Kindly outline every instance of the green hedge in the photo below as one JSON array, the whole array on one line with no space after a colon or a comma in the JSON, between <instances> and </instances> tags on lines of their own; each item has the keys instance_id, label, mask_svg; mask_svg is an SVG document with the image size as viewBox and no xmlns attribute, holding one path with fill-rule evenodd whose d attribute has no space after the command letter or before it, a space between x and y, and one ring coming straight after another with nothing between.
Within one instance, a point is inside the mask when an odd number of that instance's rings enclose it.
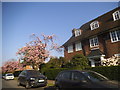
<instances>
[{"instance_id":1,"label":"green hedge","mask_svg":"<svg viewBox=\"0 0 120 90\"><path fill-rule=\"evenodd\" d=\"M86 70L90 70L95 71L105 76L111 80L115 80L120 81L120 66L108 66L110 67L106 66L101 66L97 67L91 67L86 69ZM42 73L46 76L48 76L46 77L50 80L54 80L55 78L58 74L60 72L64 70L82 70L79 68L52 68L50 69L46 69L42 70Z\"/></svg>"},{"instance_id":2,"label":"green hedge","mask_svg":"<svg viewBox=\"0 0 120 90\"><path fill-rule=\"evenodd\" d=\"M41 72L46 76L48 76L46 77L50 80L54 80L58 74L60 72L64 70L69 70L66 68L53 68L51 69L45 69Z\"/></svg>"},{"instance_id":3,"label":"green hedge","mask_svg":"<svg viewBox=\"0 0 120 90\"><path fill-rule=\"evenodd\" d=\"M90 70L95 71L105 76L111 80L115 80L120 81L120 66L108 66L110 67L106 66L98 66L100 67L95 67L87 68L87 70Z\"/></svg>"},{"instance_id":4,"label":"green hedge","mask_svg":"<svg viewBox=\"0 0 120 90\"><path fill-rule=\"evenodd\" d=\"M19 75L22 71L16 71L13 73L15 77L18 77Z\"/></svg>"}]
</instances>

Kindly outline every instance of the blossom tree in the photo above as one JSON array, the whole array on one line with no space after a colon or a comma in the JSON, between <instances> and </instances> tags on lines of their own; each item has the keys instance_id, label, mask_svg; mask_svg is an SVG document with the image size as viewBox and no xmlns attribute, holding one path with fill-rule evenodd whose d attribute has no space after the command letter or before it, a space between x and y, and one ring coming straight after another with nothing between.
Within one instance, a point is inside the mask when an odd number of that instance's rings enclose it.
<instances>
[{"instance_id":1,"label":"blossom tree","mask_svg":"<svg viewBox=\"0 0 120 90\"><path fill-rule=\"evenodd\" d=\"M4 63L2 67L2 72L4 73L9 72L13 72L18 69L19 70L23 70L22 64L21 66L19 62L20 61L8 61Z\"/></svg>"},{"instance_id":2,"label":"blossom tree","mask_svg":"<svg viewBox=\"0 0 120 90\"><path fill-rule=\"evenodd\" d=\"M39 65L43 63L44 63L44 62L46 59L47 58L50 56L50 51L53 50L61 51L60 47L55 43L54 44L55 36L56 35L46 35L42 34L41 37L42 35L42 39L34 34L32 34L32 36L33 40L28 43L25 44L27 45L18 50L17 55L20 55L20 59L23 60L23 64L28 65L32 65L33 69L39 69Z\"/></svg>"}]
</instances>

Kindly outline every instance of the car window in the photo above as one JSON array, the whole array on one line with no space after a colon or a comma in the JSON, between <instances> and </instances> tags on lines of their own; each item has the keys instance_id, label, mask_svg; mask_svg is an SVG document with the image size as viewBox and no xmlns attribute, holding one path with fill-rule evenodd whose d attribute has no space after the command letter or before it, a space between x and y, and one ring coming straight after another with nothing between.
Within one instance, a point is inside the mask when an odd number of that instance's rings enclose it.
<instances>
[{"instance_id":1,"label":"car window","mask_svg":"<svg viewBox=\"0 0 120 90\"><path fill-rule=\"evenodd\" d=\"M58 78L62 78L62 73L59 73L57 77Z\"/></svg>"},{"instance_id":2,"label":"car window","mask_svg":"<svg viewBox=\"0 0 120 90\"><path fill-rule=\"evenodd\" d=\"M79 72L75 72L77 71L73 72L72 73L72 80L77 81L83 81L87 79L85 78L84 75Z\"/></svg>"},{"instance_id":3,"label":"car window","mask_svg":"<svg viewBox=\"0 0 120 90\"><path fill-rule=\"evenodd\" d=\"M20 75L24 76L23 75L25 76L26 75L26 71L22 71Z\"/></svg>"},{"instance_id":4,"label":"car window","mask_svg":"<svg viewBox=\"0 0 120 90\"><path fill-rule=\"evenodd\" d=\"M107 78L101 75L94 72L83 72L84 75L92 81L95 82L100 81L104 81L109 80Z\"/></svg>"},{"instance_id":5,"label":"car window","mask_svg":"<svg viewBox=\"0 0 120 90\"><path fill-rule=\"evenodd\" d=\"M70 79L71 73L69 72L65 72L61 74L61 78L64 79L68 79L66 80Z\"/></svg>"},{"instance_id":6,"label":"car window","mask_svg":"<svg viewBox=\"0 0 120 90\"><path fill-rule=\"evenodd\" d=\"M27 71L27 74L31 76L36 75L43 75L38 71L34 70L31 70Z\"/></svg>"},{"instance_id":7,"label":"car window","mask_svg":"<svg viewBox=\"0 0 120 90\"><path fill-rule=\"evenodd\" d=\"M13 74L6 74L6 76L13 76Z\"/></svg>"}]
</instances>

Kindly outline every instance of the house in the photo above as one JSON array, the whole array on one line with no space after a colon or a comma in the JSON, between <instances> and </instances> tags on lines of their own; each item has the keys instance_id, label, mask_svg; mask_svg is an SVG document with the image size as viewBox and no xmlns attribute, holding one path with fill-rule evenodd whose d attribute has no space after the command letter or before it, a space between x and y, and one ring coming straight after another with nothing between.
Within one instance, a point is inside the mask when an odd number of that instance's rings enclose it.
<instances>
[{"instance_id":1,"label":"house","mask_svg":"<svg viewBox=\"0 0 120 90\"><path fill-rule=\"evenodd\" d=\"M72 35L68 41L63 44L64 50L64 57L69 61L74 55L80 53L78 54L83 54L83 55L88 57L91 67L100 66L102 60L106 60L108 58L112 58L113 56L120 57L120 7L118 7L113 10L98 17L84 24L79 28L77 29L73 29L72 31Z\"/></svg>"}]
</instances>

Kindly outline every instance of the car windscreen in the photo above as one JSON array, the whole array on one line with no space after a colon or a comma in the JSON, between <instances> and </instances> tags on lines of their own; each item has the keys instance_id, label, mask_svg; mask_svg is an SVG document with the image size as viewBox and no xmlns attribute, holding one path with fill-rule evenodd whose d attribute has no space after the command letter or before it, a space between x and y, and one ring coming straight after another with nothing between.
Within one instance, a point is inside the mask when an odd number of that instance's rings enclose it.
<instances>
[{"instance_id":1,"label":"car windscreen","mask_svg":"<svg viewBox=\"0 0 120 90\"><path fill-rule=\"evenodd\" d=\"M39 71L31 70L29 72L28 70L28 75L32 76L35 75L41 75L41 73Z\"/></svg>"},{"instance_id":2,"label":"car windscreen","mask_svg":"<svg viewBox=\"0 0 120 90\"><path fill-rule=\"evenodd\" d=\"M94 82L100 81L104 81L108 80L108 79L100 74L93 72L82 72L87 78Z\"/></svg>"},{"instance_id":3,"label":"car windscreen","mask_svg":"<svg viewBox=\"0 0 120 90\"><path fill-rule=\"evenodd\" d=\"M13 76L13 74L6 74L6 76Z\"/></svg>"}]
</instances>

